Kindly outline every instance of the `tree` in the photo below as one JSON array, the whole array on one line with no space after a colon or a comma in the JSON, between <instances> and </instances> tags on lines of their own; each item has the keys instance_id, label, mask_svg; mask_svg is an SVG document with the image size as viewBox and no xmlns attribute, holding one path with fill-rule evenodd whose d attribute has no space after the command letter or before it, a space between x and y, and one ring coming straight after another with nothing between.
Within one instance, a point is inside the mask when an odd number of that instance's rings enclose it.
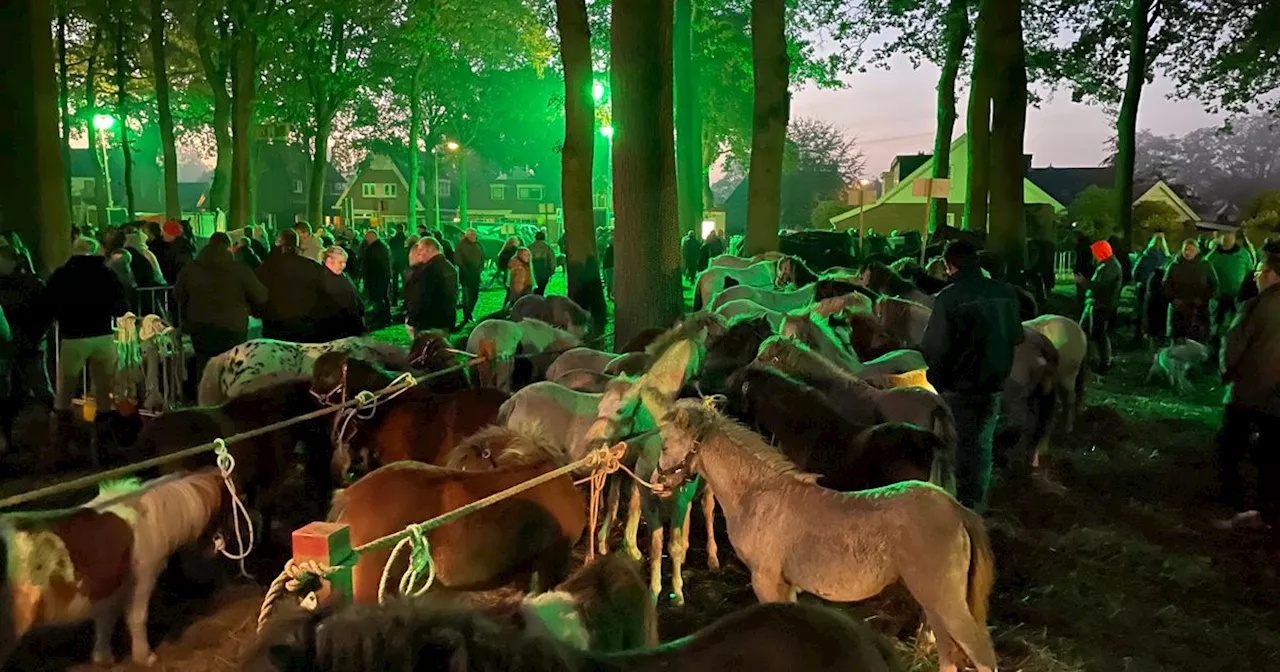
<instances>
[{"instance_id":1,"label":"tree","mask_svg":"<svg viewBox=\"0 0 1280 672\"><path fill-rule=\"evenodd\" d=\"M753 81L754 91L752 146L748 179L748 212L744 253L750 255L777 249L780 210L782 166L789 112L790 96L788 91L790 66L785 30L786 0L752 0Z\"/></svg>"},{"instance_id":2,"label":"tree","mask_svg":"<svg viewBox=\"0 0 1280 672\"><path fill-rule=\"evenodd\" d=\"M1184 229L1182 216L1174 207L1162 201L1152 201L1139 202L1132 205L1131 209L1135 230L1142 234L1142 240L1148 239L1153 233L1159 232L1164 233L1167 237L1180 236ZM1135 239L1133 243L1135 247L1142 241Z\"/></svg>"},{"instance_id":3,"label":"tree","mask_svg":"<svg viewBox=\"0 0 1280 672\"><path fill-rule=\"evenodd\" d=\"M1140 130L1136 137L1136 174L1148 178L1164 180L1176 188L1184 187L1200 201L1209 204L1231 203L1243 208L1252 196L1262 191L1280 189L1280 127L1269 117L1259 115L1234 119L1224 127L1207 127L1194 130L1181 137L1167 137Z\"/></svg>"},{"instance_id":4,"label":"tree","mask_svg":"<svg viewBox=\"0 0 1280 672\"><path fill-rule=\"evenodd\" d=\"M125 192L127 218L134 221L136 213L133 177L133 165L129 135L130 106L128 95L128 82L132 67L127 58L127 43L131 38L125 25L133 23L128 4L122 6L112 1L108 6L114 16L113 28L114 48L114 59L113 63L116 89L116 114L119 131L123 163L123 180Z\"/></svg>"},{"instance_id":5,"label":"tree","mask_svg":"<svg viewBox=\"0 0 1280 672\"><path fill-rule=\"evenodd\" d=\"M995 54L990 44L993 40L992 15L995 0L981 0L979 15L975 22L975 44L972 67L971 86L967 110L967 155L968 171L967 190L963 224L965 229L973 231L987 231L991 165L990 146L992 93L999 75Z\"/></svg>"},{"instance_id":6,"label":"tree","mask_svg":"<svg viewBox=\"0 0 1280 672\"><path fill-rule=\"evenodd\" d=\"M1025 178L1024 149L1026 110L1028 103L1026 55L1022 23L1022 0L990 0L991 21L988 65L998 74L989 89L991 104L990 158L991 164L988 247L1003 264L1008 278L1017 280L1026 265L1026 227L1023 184Z\"/></svg>"},{"instance_id":7,"label":"tree","mask_svg":"<svg viewBox=\"0 0 1280 672\"><path fill-rule=\"evenodd\" d=\"M626 342L646 328L669 326L681 313L682 296L675 186L672 72L672 44L673 12L672 0L613 0L611 83L614 122L613 163L615 211L615 342Z\"/></svg>"},{"instance_id":8,"label":"tree","mask_svg":"<svg viewBox=\"0 0 1280 672\"><path fill-rule=\"evenodd\" d=\"M823 200L814 205L812 211L810 224L812 229L827 229L831 228L830 219L839 215L852 209L847 203L837 200Z\"/></svg>"},{"instance_id":9,"label":"tree","mask_svg":"<svg viewBox=\"0 0 1280 672\"><path fill-rule=\"evenodd\" d=\"M224 0L189 0L195 7L182 7L177 15L189 17L189 30L194 40L203 75L203 87L207 88L211 100L209 124L213 132L215 163L209 191L209 201L212 207L225 212L229 210L229 201L233 147L231 132L232 98L230 83L233 50L231 18L227 13Z\"/></svg>"},{"instance_id":10,"label":"tree","mask_svg":"<svg viewBox=\"0 0 1280 672\"><path fill-rule=\"evenodd\" d=\"M568 295L580 305L589 308L598 329L608 320L600 276L596 245L592 193L594 126L590 32L585 0L557 0L557 30L560 40L561 60L564 72L564 104L565 134L562 152L562 194L566 243L566 271L568 283Z\"/></svg>"},{"instance_id":11,"label":"tree","mask_svg":"<svg viewBox=\"0 0 1280 672\"><path fill-rule=\"evenodd\" d=\"M699 61L694 56L699 50L695 43L697 32L693 29L696 21L694 0L675 0L673 42L674 53L673 72L675 99L676 148L679 222L681 232L697 231L703 212L702 194L705 181L703 174L703 124L699 88Z\"/></svg>"},{"instance_id":12,"label":"tree","mask_svg":"<svg viewBox=\"0 0 1280 672\"><path fill-rule=\"evenodd\" d=\"M1273 94L1280 89L1280 43L1275 28L1280 22L1280 0L1182 0L1188 4L1187 15L1195 19L1180 26L1184 37L1179 49L1179 58L1172 60L1168 67L1180 84L1181 92L1211 105L1214 110L1243 114L1261 109L1274 116L1280 112L1280 99Z\"/></svg>"},{"instance_id":13,"label":"tree","mask_svg":"<svg viewBox=\"0 0 1280 672\"><path fill-rule=\"evenodd\" d=\"M971 0L949 0L944 26L945 55L943 59L937 91L937 124L934 144L932 178L937 179L949 179L951 172L950 165L951 141L957 116L956 107L956 81L963 62L970 31L969 6ZM935 230L946 221L948 198L942 197L930 200L929 229Z\"/></svg>"},{"instance_id":14,"label":"tree","mask_svg":"<svg viewBox=\"0 0 1280 672\"><path fill-rule=\"evenodd\" d=\"M791 122L788 131L788 140L781 200L781 220L789 226L803 227L813 221L813 209L819 201L837 198L845 189L855 184L865 165L864 157L853 139L832 124L818 120L801 118ZM828 224L823 224L821 228L827 228Z\"/></svg>"},{"instance_id":15,"label":"tree","mask_svg":"<svg viewBox=\"0 0 1280 672\"><path fill-rule=\"evenodd\" d=\"M1113 189L1090 186L1080 193L1068 207L1067 216L1073 227L1087 235L1093 240L1108 238L1116 232L1116 195Z\"/></svg>"},{"instance_id":16,"label":"tree","mask_svg":"<svg viewBox=\"0 0 1280 672\"><path fill-rule=\"evenodd\" d=\"M1259 193L1252 198L1241 211L1241 225L1247 232L1257 232L1263 236L1272 235L1280 231L1280 190L1272 190Z\"/></svg>"},{"instance_id":17,"label":"tree","mask_svg":"<svg viewBox=\"0 0 1280 672\"><path fill-rule=\"evenodd\" d=\"M151 50L153 79L157 106L157 120L160 128L164 173L164 208L166 220L175 220L181 218L181 207L178 194L177 157L174 122L169 97L169 79L166 55L166 25L164 0L150 0L150 34L149 39Z\"/></svg>"}]
</instances>

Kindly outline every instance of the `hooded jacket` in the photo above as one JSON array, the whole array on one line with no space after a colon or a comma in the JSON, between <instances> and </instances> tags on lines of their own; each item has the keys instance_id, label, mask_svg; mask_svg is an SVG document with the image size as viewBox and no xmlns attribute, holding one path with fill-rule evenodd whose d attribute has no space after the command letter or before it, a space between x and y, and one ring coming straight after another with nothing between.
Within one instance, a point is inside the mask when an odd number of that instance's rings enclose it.
<instances>
[{"instance_id":1,"label":"hooded jacket","mask_svg":"<svg viewBox=\"0 0 1280 672\"><path fill-rule=\"evenodd\" d=\"M1217 293L1219 297L1233 299L1238 296L1244 283L1250 277L1254 264L1253 257L1243 245L1238 243L1229 249L1216 248L1206 256L1206 261L1213 269L1217 277Z\"/></svg>"},{"instance_id":2,"label":"hooded jacket","mask_svg":"<svg viewBox=\"0 0 1280 672\"><path fill-rule=\"evenodd\" d=\"M186 265L179 274L175 287L175 298L182 311L183 322L189 330L208 325L237 333L247 332L251 305L260 305L268 301L268 289L246 265L237 261L228 248L217 245L207 245L192 262Z\"/></svg>"}]
</instances>

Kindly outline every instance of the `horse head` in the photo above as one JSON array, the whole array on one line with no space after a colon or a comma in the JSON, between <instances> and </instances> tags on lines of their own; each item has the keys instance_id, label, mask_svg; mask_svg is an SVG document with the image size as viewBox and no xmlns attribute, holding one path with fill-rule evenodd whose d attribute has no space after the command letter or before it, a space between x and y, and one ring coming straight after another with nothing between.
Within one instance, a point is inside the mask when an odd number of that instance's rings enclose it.
<instances>
[{"instance_id":1,"label":"horse head","mask_svg":"<svg viewBox=\"0 0 1280 672\"><path fill-rule=\"evenodd\" d=\"M409 366L414 369L430 372L438 371L454 366L456 362L445 333L438 330L428 330L417 334L411 346L409 356Z\"/></svg>"},{"instance_id":2,"label":"horse head","mask_svg":"<svg viewBox=\"0 0 1280 672\"><path fill-rule=\"evenodd\" d=\"M313 367L311 392L314 396L323 403L331 405L342 403L363 391L376 391L386 387L393 382L394 376L377 364L340 352L330 352L320 356Z\"/></svg>"},{"instance_id":3,"label":"horse head","mask_svg":"<svg viewBox=\"0 0 1280 672\"><path fill-rule=\"evenodd\" d=\"M564 451L537 428L520 430L501 426L491 426L476 433L460 444L450 453L446 461L447 468L469 471L481 471L537 464L549 461L562 465L569 461Z\"/></svg>"},{"instance_id":4,"label":"horse head","mask_svg":"<svg viewBox=\"0 0 1280 672\"><path fill-rule=\"evenodd\" d=\"M662 417L660 428L662 439L662 452L652 479L660 489L656 492L661 496L669 496L695 476L697 468L696 460L703 440L714 427L717 419L717 413L702 400L686 399L675 402Z\"/></svg>"}]
</instances>

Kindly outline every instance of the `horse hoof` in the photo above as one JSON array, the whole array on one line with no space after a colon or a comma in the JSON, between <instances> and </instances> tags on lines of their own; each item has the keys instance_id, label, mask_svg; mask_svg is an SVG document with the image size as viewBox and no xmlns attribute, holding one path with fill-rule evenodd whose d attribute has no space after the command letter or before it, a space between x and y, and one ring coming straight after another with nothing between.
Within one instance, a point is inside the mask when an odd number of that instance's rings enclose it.
<instances>
[{"instance_id":1,"label":"horse hoof","mask_svg":"<svg viewBox=\"0 0 1280 672\"><path fill-rule=\"evenodd\" d=\"M92 655L92 660L93 664L101 666L113 666L115 662L115 659L113 655L109 653L94 652Z\"/></svg>"},{"instance_id":2,"label":"horse hoof","mask_svg":"<svg viewBox=\"0 0 1280 672\"><path fill-rule=\"evenodd\" d=\"M634 560L638 562L642 560L643 558L642 554L638 548L630 548L626 550L628 556L629 556Z\"/></svg>"},{"instance_id":3,"label":"horse hoof","mask_svg":"<svg viewBox=\"0 0 1280 672\"><path fill-rule=\"evenodd\" d=\"M715 571L720 571L721 565L718 558L713 557L708 560L708 566L710 570Z\"/></svg>"},{"instance_id":4,"label":"horse hoof","mask_svg":"<svg viewBox=\"0 0 1280 672\"><path fill-rule=\"evenodd\" d=\"M157 655L153 652L147 652L144 656L134 655L133 658L134 663L142 666L151 667L157 662Z\"/></svg>"}]
</instances>

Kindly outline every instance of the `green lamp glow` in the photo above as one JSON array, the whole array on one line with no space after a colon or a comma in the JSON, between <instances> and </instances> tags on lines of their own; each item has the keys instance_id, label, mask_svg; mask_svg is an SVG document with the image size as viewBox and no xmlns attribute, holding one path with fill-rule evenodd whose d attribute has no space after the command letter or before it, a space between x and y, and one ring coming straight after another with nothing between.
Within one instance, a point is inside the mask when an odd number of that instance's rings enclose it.
<instances>
[{"instance_id":1,"label":"green lamp glow","mask_svg":"<svg viewBox=\"0 0 1280 672\"><path fill-rule=\"evenodd\" d=\"M116 121L113 116L104 114L98 114L93 117L94 127L99 130L109 130L115 125Z\"/></svg>"},{"instance_id":2,"label":"green lamp glow","mask_svg":"<svg viewBox=\"0 0 1280 672\"><path fill-rule=\"evenodd\" d=\"M614 133L614 128L610 125L605 125L600 128L600 134L607 139L612 140Z\"/></svg>"},{"instance_id":3,"label":"green lamp glow","mask_svg":"<svg viewBox=\"0 0 1280 672\"><path fill-rule=\"evenodd\" d=\"M605 92L604 84L598 81L594 81L592 88L592 96L595 101L599 101L603 99Z\"/></svg>"}]
</instances>

